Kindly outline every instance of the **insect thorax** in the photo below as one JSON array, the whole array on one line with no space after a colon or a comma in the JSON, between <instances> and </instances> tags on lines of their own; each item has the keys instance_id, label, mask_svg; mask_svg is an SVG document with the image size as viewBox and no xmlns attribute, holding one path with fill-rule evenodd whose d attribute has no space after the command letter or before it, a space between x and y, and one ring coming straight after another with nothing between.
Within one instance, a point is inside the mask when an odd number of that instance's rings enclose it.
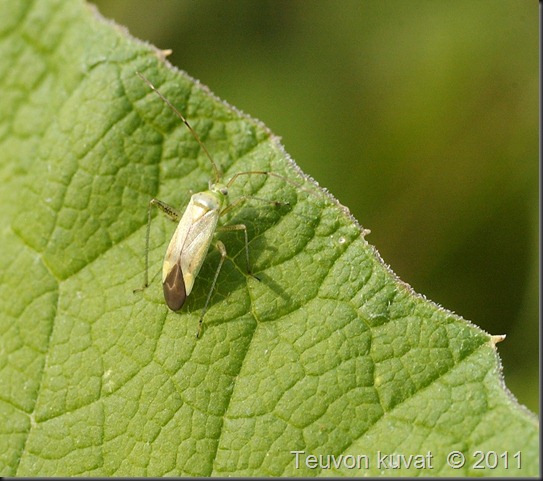
<instances>
[{"instance_id":1,"label":"insect thorax","mask_svg":"<svg viewBox=\"0 0 543 481\"><path fill-rule=\"evenodd\" d=\"M223 206L226 202L226 195L222 191L212 188L210 190L193 194L191 198L191 204L192 204L206 211L220 211Z\"/></svg>"}]
</instances>

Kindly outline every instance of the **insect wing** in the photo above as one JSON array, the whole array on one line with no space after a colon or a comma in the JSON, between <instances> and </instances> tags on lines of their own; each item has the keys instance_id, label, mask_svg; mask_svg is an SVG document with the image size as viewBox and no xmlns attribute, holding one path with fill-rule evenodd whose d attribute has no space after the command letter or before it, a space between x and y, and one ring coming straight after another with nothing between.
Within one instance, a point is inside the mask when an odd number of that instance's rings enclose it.
<instances>
[{"instance_id":1,"label":"insect wing","mask_svg":"<svg viewBox=\"0 0 543 481\"><path fill-rule=\"evenodd\" d=\"M187 296L184 279L180 263L179 261L171 269L163 283L163 290L166 303L171 310L176 311L182 308Z\"/></svg>"},{"instance_id":2,"label":"insect wing","mask_svg":"<svg viewBox=\"0 0 543 481\"><path fill-rule=\"evenodd\" d=\"M181 274L184 284L184 298L190 294L196 277L204 261L215 231L221 209L210 202L203 203L193 196L187 207L171 240L165 256L163 268L163 282L166 296L166 284L180 286L180 282L175 278ZM181 290L178 286L177 290L181 295ZM177 305L176 301L171 303Z\"/></svg>"},{"instance_id":3,"label":"insect wing","mask_svg":"<svg viewBox=\"0 0 543 481\"><path fill-rule=\"evenodd\" d=\"M187 287L187 296L191 292L194 281L202 266L210 246L216 227L219 216L219 211L209 211L199 219L197 223L193 224L189 230L184 247L181 253L181 265L184 275L185 283Z\"/></svg>"}]
</instances>

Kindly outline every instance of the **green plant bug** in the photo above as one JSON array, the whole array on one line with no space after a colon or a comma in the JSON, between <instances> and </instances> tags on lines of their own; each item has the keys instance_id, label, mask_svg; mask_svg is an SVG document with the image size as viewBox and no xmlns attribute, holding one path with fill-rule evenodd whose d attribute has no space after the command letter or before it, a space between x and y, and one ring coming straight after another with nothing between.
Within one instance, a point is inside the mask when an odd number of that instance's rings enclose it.
<instances>
[{"instance_id":1,"label":"green plant bug","mask_svg":"<svg viewBox=\"0 0 543 481\"><path fill-rule=\"evenodd\" d=\"M250 196L241 196L234 203L228 204L228 188L242 175L264 175L277 177L295 185L293 181L273 172L261 171L236 172L226 183L221 183L221 175L217 165L200 138L183 115L148 79L138 72L138 76L147 84L187 127L211 163L215 177L213 183L210 179L208 190L193 194L182 216L176 209L162 201L154 198L149 202L146 238L146 256L143 289L148 287L149 246L152 206L157 207L178 224L169 244L164 259L162 273L163 292L167 306L173 311L180 310L193 289L195 280L205 260L215 232L222 231L242 231L244 235L246 264L248 274L257 279L251 272L250 266L247 227L243 224L218 226L219 218L248 199L263 201L277 206L289 204ZM221 257L218 265L200 317L196 337L200 337L203 326L203 320L220 272L227 254L224 244L218 239L216 245Z\"/></svg>"}]
</instances>

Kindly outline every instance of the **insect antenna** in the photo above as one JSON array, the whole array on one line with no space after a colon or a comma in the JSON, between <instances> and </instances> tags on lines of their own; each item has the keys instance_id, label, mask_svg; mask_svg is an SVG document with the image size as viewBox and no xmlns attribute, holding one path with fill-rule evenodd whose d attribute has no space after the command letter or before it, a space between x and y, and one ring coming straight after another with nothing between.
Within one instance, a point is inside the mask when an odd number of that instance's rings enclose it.
<instances>
[{"instance_id":1,"label":"insect antenna","mask_svg":"<svg viewBox=\"0 0 543 481\"><path fill-rule=\"evenodd\" d=\"M220 180L220 172L215 162L208 151L203 142L184 116L145 76L139 72L136 72L139 77L150 87L187 127L202 149L212 164L215 176L215 181L217 184Z\"/></svg>"}]
</instances>

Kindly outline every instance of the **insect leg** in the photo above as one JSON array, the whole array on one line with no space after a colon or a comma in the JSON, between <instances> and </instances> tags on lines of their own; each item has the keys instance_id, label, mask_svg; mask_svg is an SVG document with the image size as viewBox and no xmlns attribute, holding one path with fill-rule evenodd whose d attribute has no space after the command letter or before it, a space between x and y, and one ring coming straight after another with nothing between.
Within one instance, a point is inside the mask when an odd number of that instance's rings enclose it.
<instances>
[{"instance_id":1,"label":"insect leg","mask_svg":"<svg viewBox=\"0 0 543 481\"><path fill-rule=\"evenodd\" d=\"M248 274L256 279L259 279L252 274L249 257L248 237L247 228L244 224L236 224L234 225L227 225L218 227L216 231L237 231L241 230L244 232L245 250L247 270ZM238 207L247 200L256 200L278 206L288 205L288 202L277 201L251 196L241 196L234 202L223 209L220 214L221 216Z\"/></svg>"},{"instance_id":2,"label":"insect leg","mask_svg":"<svg viewBox=\"0 0 543 481\"><path fill-rule=\"evenodd\" d=\"M217 232L239 231L243 231L244 235L245 246L245 250L247 269L248 274L252 276L252 274L249 259L248 237L246 225L242 224L235 224L222 226L217 227Z\"/></svg>"},{"instance_id":3,"label":"insect leg","mask_svg":"<svg viewBox=\"0 0 543 481\"><path fill-rule=\"evenodd\" d=\"M224 245L221 241L217 241L216 246L221 256L215 275L213 279L211 287L207 296L203 310L199 320L198 330L195 337L199 338L201 334L203 326L203 322L204 316L207 310L211 297L219 275L221 269L227 254L226 249Z\"/></svg>"},{"instance_id":4,"label":"insect leg","mask_svg":"<svg viewBox=\"0 0 543 481\"><path fill-rule=\"evenodd\" d=\"M153 206L157 207L163 212L173 221L178 221L180 218L180 214L176 209L160 200L154 198L150 200L148 207L148 219L146 233L145 263L144 281L142 287L134 290L134 292L142 290L148 287L149 282L148 281L149 253L150 234L151 220L151 211Z\"/></svg>"},{"instance_id":5,"label":"insect leg","mask_svg":"<svg viewBox=\"0 0 543 481\"><path fill-rule=\"evenodd\" d=\"M289 203L285 202L267 199L251 196L241 196L232 203L227 206L221 211L220 216L222 216L228 212L236 208L245 201L250 200L255 200L267 203L277 207L289 205Z\"/></svg>"}]
</instances>

